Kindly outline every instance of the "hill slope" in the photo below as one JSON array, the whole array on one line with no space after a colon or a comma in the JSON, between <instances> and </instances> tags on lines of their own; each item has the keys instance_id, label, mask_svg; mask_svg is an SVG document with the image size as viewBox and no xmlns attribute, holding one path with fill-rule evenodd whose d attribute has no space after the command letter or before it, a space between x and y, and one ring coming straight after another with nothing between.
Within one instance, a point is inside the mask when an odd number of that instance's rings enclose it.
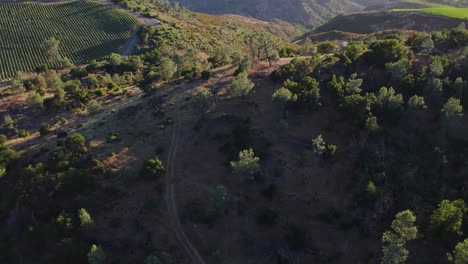
<instances>
[{"instance_id":1,"label":"hill slope","mask_svg":"<svg viewBox=\"0 0 468 264\"><path fill-rule=\"evenodd\" d=\"M253 17L264 20L269 20L275 18L290 22L307 26L315 26L323 23L332 18L337 14L357 11L368 5L379 3L379 0L365 1L360 2L343 0L328 1L318 0L309 0L305 1L299 0L241 0L237 1L227 0L222 1L216 0L199 0L195 1L189 0L180 0L179 3L192 10L216 14L238 14Z\"/></svg>"},{"instance_id":2,"label":"hill slope","mask_svg":"<svg viewBox=\"0 0 468 264\"><path fill-rule=\"evenodd\" d=\"M42 3L12 3L0 2L0 79L11 77L18 71L32 71L41 64L54 64L61 58L66 57L75 63L84 63L94 59L101 59L108 56L113 52L118 52L122 46L137 28L139 22L136 18L121 11L94 1L73 1L65 3L46 4ZM59 41L57 58L53 60L47 54L44 47L46 41L54 37ZM96 13L101 14L96 17Z\"/></svg>"}]
</instances>

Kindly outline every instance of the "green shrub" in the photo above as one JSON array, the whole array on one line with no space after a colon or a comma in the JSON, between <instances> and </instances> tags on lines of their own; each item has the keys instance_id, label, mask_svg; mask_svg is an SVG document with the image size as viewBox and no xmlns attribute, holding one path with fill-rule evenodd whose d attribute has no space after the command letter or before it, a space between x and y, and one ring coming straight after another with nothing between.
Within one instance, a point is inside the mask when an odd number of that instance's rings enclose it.
<instances>
[{"instance_id":1,"label":"green shrub","mask_svg":"<svg viewBox=\"0 0 468 264\"><path fill-rule=\"evenodd\" d=\"M211 72L207 70L203 70L205 71L202 71L201 76L202 74L202 79L205 80L205 81L210 79L211 77Z\"/></svg>"},{"instance_id":2,"label":"green shrub","mask_svg":"<svg viewBox=\"0 0 468 264\"><path fill-rule=\"evenodd\" d=\"M19 129L17 133L19 137L24 138L29 136L30 134L27 130L21 129Z\"/></svg>"},{"instance_id":3,"label":"green shrub","mask_svg":"<svg viewBox=\"0 0 468 264\"><path fill-rule=\"evenodd\" d=\"M141 176L149 178L153 178L159 176L166 172L162 162L156 157L157 158L146 160L143 164L140 173Z\"/></svg>"},{"instance_id":4,"label":"green shrub","mask_svg":"<svg viewBox=\"0 0 468 264\"><path fill-rule=\"evenodd\" d=\"M49 133L51 128L51 125L47 123L43 123L40 128L40 135L45 135Z\"/></svg>"},{"instance_id":5,"label":"green shrub","mask_svg":"<svg viewBox=\"0 0 468 264\"><path fill-rule=\"evenodd\" d=\"M106 138L107 142L110 143L117 142L121 141L120 135L117 131L113 131L111 132L110 132Z\"/></svg>"}]
</instances>

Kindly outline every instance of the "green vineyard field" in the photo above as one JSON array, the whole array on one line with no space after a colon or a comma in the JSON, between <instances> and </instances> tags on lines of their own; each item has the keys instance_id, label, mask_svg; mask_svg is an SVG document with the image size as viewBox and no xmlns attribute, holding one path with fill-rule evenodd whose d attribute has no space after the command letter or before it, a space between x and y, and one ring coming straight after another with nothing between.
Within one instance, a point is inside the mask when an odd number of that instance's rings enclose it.
<instances>
[{"instance_id":1,"label":"green vineyard field","mask_svg":"<svg viewBox=\"0 0 468 264\"><path fill-rule=\"evenodd\" d=\"M101 60L113 52L118 52L138 27L138 19L126 13L95 1L85 0L78 1L47 3L29 2L0 2L0 80L10 78L18 71L30 72L40 65L53 63L47 56L44 47L46 41L53 37L60 41L59 48L60 57L70 59L73 63L80 64L88 62L93 59Z\"/></svg>"}]
</instances>

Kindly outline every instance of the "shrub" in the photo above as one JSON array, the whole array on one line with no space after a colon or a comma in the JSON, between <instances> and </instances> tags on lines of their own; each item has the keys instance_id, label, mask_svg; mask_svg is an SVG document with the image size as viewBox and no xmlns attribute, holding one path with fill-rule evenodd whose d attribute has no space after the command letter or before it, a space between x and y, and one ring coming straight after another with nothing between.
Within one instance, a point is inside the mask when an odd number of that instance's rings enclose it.
<instances>
[{"instance_id":1,"label":"shrub","mask_svg":"<svg viewBox=\"0 0 468 264\"><path fill-rule=\"evenodd\" d=\"M102 264L104 263L106 258L106 254L104 252L100 247L93 244L87 256L88 256L88 260L89 264Z\"/></svg>"},{"instance_id":2,"label":"shrub","mask_svg":"<svg viewBox=\"0 0 468 264\"><path fill-rule=\"evenodd\" d=\"M209 80L211 77L212 73L208 70L205 70L201 72L201 76L203 80Z\"/></svg>"},{"instance_id":3,"label":"shrub","mask_svg":"<svg viewBox=\"0 0 468 264\"><path fill-rule=\"evenodd\" d=\"M27 98L26 101L30 106L35 108L38 109L42 109L43 107L44 100L42 96L39 94L35 92L32 92L31 94L30 92Z\"/></svg>"},{"instance_id":4,"label":"shrub","mask_svg":"<svg viewBox=\"0 0 468 264\"><path fill-rule=\"evenodd\" d=\"M106 138L107 142L110 143L121 141L120 135L117 131L114 131L110 132Z\"/></svg>"},{"instance_id":5,"label":"shrub","mask_svg":"<svg viewBox=\"0 0 468 264\"><path fill-rule=\"evenodd\" d=\"M455 264L463 264L468 263L468 239L465 239L464 241L457 244L452 254L448 254L448 257L449 261L454 263Z\"/></svg>"},{"instance_id":6,"label":"shrub","mask_svg":"<svg viewBox=\"0 0 468 264\"><path fill-rule=\"evenodd\" d=\"M259 158L254 156L254 153L252 149L246 149L248 150L244 150L239 153L239 160L230 162L231 167L233 170L233 174L240 178L242 180L246 179L251 180L254 178L255 174L259 172L260 168L259 162Z\"/></svg>"},{"instance_id":7,"label":"shrub","mask_svg":"<svg viewBox=\"0 0 468 264\"><path fill-rule=\"evenodd\" d=\"M255 85L255 84L251 82L248 78L248 75L246 71L244 71L240 73L235 77L233 79L229 89L229 94L232 96L243 96L247 95L250 91Z\"/></svg>"},{"instance_id":8,"label":"shrub","mask_svg":"<svg viewBox=\"0 0 468 264\"><path fill-rule=\"evenodd\" d=\"M3 146L7 140L8 139L6 135L2 134L0 134L0 146Z\"/></svg>"},{"instance_id":9,"label":"shrub","mask_svg":"<svg viewBox=\"0 0 468 264\"><path fill-rule=\"evenodd\" d=\"M18 132L17 131L19 137L24 138L29 136L30 135L29 131L28 131L24 129L19 129Z\"/></svg>"},{"instance_id":10,"label":"shrub","mask_svg":"<svg viewBox=\"0 0 468 264\"><path fill-rule=\"evenodd\" d=\"M336 47L336 45L332 42L325 42L323 43L322 43L317 46L317 50L319 53L326 54L333 53L335 51Z\"/></svg>"},{"instance_id":11,"label":"shrub","mask_svg":"<svg viewBox=\"0 0 468 264\"><path fill-rule=\"evenodd\" d=\"M64 144L67 149L73 153L82 154L86 153L88 150L86 146L86 141L82 135L78 133L74 133L66 138Z\"/></svg>"},{"instance_id":12,"label":"shrub","mask_svg":"<svg viewBox=\"0 0 468 264\"><path fill-rule=\"evenodd\" d=\"M92 99L94 100L90 100L86 105L86 109L87 109L89 113L95 113L99 111L102 107L100 103L96 100Z\"/></svg>"},{"instance_id":13,"label":"shrub","mask_svg":"<svg viewBox=\"0 0 468 264\"><path fill-rule=\"evenodd\" d=\"M146 160L143 164L140 173L141 176L149 178L153 178L162 175L165 171L165 169L162 162L156 157L157 158Z\"/></svg>"},{"instance_id":14,"label":"shrub","mask_svg":"<svg viewBox=\"0 0 468 264\"><path fill-rule=\"evenodd\" d=\"M202 115L212 110L216 105L216 99L214 95L208 90L202 90L194 95L192 98L191 103L192 108L195 113L195 114Z\"/></svg>"},{"instance_id":15,"label":"shrub","mask_svg":"<svg viewBox=\"0 0 468 264\"><path fill-rule=\"evenodd\" d=\"M47 123L42 123L42 124L40 128L40 135L45 135L49 133L51 128L51 125Z\"/></svg>"},{"instance_id":16,"label":"shrub","mask_svg":"<svg viewBox=\"0 0 468 264\"><path fill-rule=\"evenodd\" d=\"M463 116L463 107L462 107L459 99L451 98L449 98L447 102L444 105L441 111L441 112L445 118L449 118Z\"/></svg>"},{"instance_id":17,"label":"shrub","mask_svg":"<svg viewBox=\"0 0 468 264\"><path fill-rule=\"evenodd\" d=\"M78 216L80 221L80 225L83 227L87 227L93 224L93 221L90 214L88 213L86 209L82 208L78 210Z\"/></svg>"},{"instance_id":18,"label":"shrub","mask_svg":"<svg viewBox=\"0 0 468 264\"><path fill-rule=\"evenodd\" d=\"M461 200L448 201L450 200L444 200L439 203L438 207L431 216L430 226L432 230L437 232L442 235L455 235L460 236L464 233L461 230L463 218L464 215L468 210L465 206L464 201L460 199Z\"/></svg>"}]
</instances>

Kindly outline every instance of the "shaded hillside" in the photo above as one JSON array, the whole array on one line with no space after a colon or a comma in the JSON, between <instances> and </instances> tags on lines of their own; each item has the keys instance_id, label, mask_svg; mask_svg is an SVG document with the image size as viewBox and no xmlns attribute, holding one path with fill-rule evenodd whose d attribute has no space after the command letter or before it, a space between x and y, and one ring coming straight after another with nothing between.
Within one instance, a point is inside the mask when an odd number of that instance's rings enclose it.
<instances>
[{"instance_id":1,"label":"shaded hillside","mask_svg":"<svg viewBox=\"0 0 468 264\"><path fill-rule=\"evenodd\" d=\"M299 0L237 0L239 1L227 0L222 1L216 0L180 0L179 3L188 8L197 11L218 14L238 14L246 16L250 16L264 20L269 20L276 18L293 23L309 26L315 26L323 23L332 18L338 14L343 13L354 12L362 9L362 5L352 1L340 0L331 1L315 0L309 0L305 1ZM375 4L380 1L372 0L374 1L364 1L365 4Z\"/></svg>"},{"instance_id":2,"label":"shaded hillside","mask_svg":"<svg viewBox=\"0 0 468 264\"><path fill-rule=\"evenodd\" d=\"M375 12L359 13L347 15L341 15L336 17L329 22L317 28L313 32L313 34L336 30L355 33L369 33L386 30L397 29L413 30L422 31L439 30L447 28L453 28L462 22L463 20L445 17L434 16L416 12L406 12L402 13L390 12Z\"/></svg>"}]
</instances>

